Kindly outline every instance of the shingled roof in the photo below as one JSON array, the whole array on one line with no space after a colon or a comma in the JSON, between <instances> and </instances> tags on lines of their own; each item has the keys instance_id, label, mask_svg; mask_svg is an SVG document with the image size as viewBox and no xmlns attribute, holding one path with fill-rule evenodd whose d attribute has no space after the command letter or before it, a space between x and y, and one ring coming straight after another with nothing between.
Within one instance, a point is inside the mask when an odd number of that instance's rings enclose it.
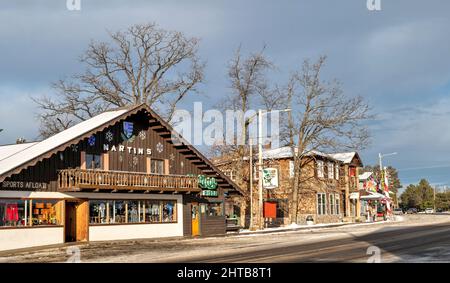
<instances>
[{"instance_id":1,"label":"shingled roof","mask_svg":"<svg viewBox=\"0 0 450 283\"><path fill-rule=\"evenodd\" d=\"M177 148L188 148L198 159L206 164L207 168L203 169L206 175L214 175L218 180L219 185L230 188L244 195L244 193L231 179L222 172L200 152L177 133L173 129L171 125L165 121L150 108L145 104L142 104L134 106L105 112L39 142L18 145L0 146L0 182L11 175L16 174L27 167L35 165L38 162L74 144L77 144L80 140L88 137L93 134L102 130L117 122L124 120L131 115L141 111L147 112L152 119L161 124L162 127L166 129L166 132L175 135L178 140Z\"/></svg>"}]
</instances>

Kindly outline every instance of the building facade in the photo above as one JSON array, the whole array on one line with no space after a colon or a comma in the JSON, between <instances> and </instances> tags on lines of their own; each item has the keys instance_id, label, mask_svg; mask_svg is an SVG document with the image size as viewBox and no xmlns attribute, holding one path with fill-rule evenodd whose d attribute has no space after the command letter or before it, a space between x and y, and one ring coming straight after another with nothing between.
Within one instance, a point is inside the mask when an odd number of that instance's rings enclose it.
<instances>
[{"instance_id":1,"label":"building facade","mask_svg":"<svg viewBox=\"0 0 450 283\"><path fill-rule=\"evenodd\" d=\"M304 157L299 190L299 203L297 209L297 224L307 224L307 219L311 219L316 223L336 223L344 220L346 194L343 184L347 180L343 174L345 169L343 163L329 155L319 152L313 152ZM264 221L266 226L280 226L290 224L290 218L295 208L292 202L292 187L294 175L294 156L290 147L284 147L275 149L267 149L263 151L264 171L269 172L277 172L273 174L276 179L276 187L269 189L263 189L263 193L265 217ZM258 204L258 173L256 159L253 163L253 168L251 173L249 163L247 158L243 168L237 168L235 158L217 158L214 163L228 176L239 184L242 190L250 192L250 178L252 174L253 186L252 194L246 194L246 198L235 197L241 199L233 201L234 206L239 210L242 226L247 227L251 226L251 221L258 222L257 211L259 211ZM236 178L239 169L244 177L240 184ZM252 206L254 214L250 220L250 206ZM228 214L239 214L234 211L229 211ZM241 207L236 207L239 202Z\"/></svg>"},{"instance_id":2,"label":"building facade","mask_svg":"<svg viewBox=\"0 0 450 283\"><path fill-rule=\"evenodd\" d=\"M105 112L40 142L4 146L0 146L0 250L8 250L78 241L96 241L167 237L175 237L222 234L226 233L225 200L237 195L242 196L242 191L233 181L214 166L208 159L181 137L163 120L146 105L142 104L134 107Z\"/></svg>"},{"instance_id":3,"label":"building facade","mask_svg":"<svg viewBox=\"0 0 450 283\"><path fill-rule=\"evenodd\" d=\"M352 222L361 221L365 218L361 210L361 205L359 189L359 176L361 169L363 166L362 160L357 152L345 152L341 153L330 154L330 156L341 162L341 170L342 174L341 183L341 188L343 192L344 198L344 220L348 222Z\"/></svg>"}]
</instances>

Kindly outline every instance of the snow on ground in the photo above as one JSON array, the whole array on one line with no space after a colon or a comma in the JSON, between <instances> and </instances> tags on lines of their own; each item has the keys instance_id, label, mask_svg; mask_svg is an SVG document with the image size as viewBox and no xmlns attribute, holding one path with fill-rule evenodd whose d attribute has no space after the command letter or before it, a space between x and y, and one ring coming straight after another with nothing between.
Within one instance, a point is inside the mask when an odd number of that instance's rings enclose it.
<instances>
[{"instance_id":1,"label":"snow on ground","mask_svg":"<svg viewBox=\"0 0 450 283\"><path fill-rule=\"evenodd\" d=\"M185 238L167 239L154 239L127 241L95 242L79 245L82 262L167 262L176 261L180 262L189 261L190 259L207 255L213 257L225 256L238 252L256 252L269 247L284 249L288 248L292 245L319 243L323 241L337 240L368 235L381 229L388 231L395 230L409 226L418 226L432 223L449 222L449 216L417 215L408 215L403 217L397 217L395 221L356 224L322 225L307 226L303 225L291 225L288 230L272 229L267 233L258 232L254 233L247 233L215 237L198 238L190 239ZM67 250L68 246L58 248L48 249L31 252L23 252L10 256L0 257L0 262L64 262L68 259Z\"/></svg>"}]
</instances>

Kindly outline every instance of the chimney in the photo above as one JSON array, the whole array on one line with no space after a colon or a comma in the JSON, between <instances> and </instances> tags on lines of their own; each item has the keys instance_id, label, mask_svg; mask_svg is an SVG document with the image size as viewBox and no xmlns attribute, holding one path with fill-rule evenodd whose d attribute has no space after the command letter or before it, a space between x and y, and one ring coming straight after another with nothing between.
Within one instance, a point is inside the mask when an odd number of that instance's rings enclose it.
<instances>
[{"instance_id":1,"label":"chimney","mask_svg":"<svg viewBox=\"0 0 450 283\"><path fill-rule=\"evenodd\" d=\"M16 140L16 144L21 144L26 143L26 140L23 138L17 138Z\"/></svg>"}]
</instances>

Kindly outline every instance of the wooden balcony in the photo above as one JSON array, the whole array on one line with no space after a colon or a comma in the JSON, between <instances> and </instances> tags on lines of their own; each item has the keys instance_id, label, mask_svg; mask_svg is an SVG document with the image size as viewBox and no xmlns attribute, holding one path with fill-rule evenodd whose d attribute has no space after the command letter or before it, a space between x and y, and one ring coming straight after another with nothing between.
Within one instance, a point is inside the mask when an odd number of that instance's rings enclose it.
<instances>
[{"instance_id":1,"label":"wooden balcony","mask_svg":"<svg viewBox=\"0 0 450 283\"><path fill-rule=\"evenodd\" d=\"M86 191L93 191L130 192L143 192L148 193L153 192L157 192L161 193L166 192L200 192L197 177L178 175L160 175L135 172L115 171L106 171L94 169L66 169L58 171L58 190L67 192Z\"/></svg>"}]
</instances>

